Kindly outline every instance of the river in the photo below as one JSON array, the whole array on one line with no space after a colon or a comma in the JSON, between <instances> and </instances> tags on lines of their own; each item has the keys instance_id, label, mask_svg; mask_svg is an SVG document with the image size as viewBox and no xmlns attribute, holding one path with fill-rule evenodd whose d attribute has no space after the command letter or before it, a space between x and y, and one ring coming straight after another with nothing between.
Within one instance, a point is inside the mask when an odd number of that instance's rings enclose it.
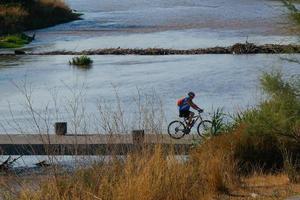
<instances>
[{"instance_id":1,"label":"river","mask_svg":"<svg viewBox=\"0 0 300 200\"><path fill-rule=\"evenodd\" d=\"M26 97L21 91L25 81L28 94L32 89L31 101L38 114L49 114L47 123L52 124L57 120L70 121L72 117L69 111L73 109L71 105L80 93L85 116L97 115L97 104L104 102L115 109L119 98L126 114L124 118L134 120L131 114L136 112L136 100L140 91L144 99L148 94L157 99L152 103L156 109L162 109L164 124L177 116L176 100L191 90L197 94L195 101L208 112L221 106L225 112L233 113L257 104L261 98L261 93L259 87L259 78L263 71L282 70L287 76L296 74L300 74L299 64L287 61L286 58L299 59L299 55L220 55L168 56L90 56L94 61L91 70L82 70L69 66L68 62L72 56L0 56L0 90L1 94L0 105L0 132L9 133L19 133L21 128L24 132L34 133L37 129L32 127L32 114L28 113L25 103ZM112 0L68 0L69 5L79 12L83 13L82 20L67 23L44 29L28 32L29 34L36 33L36 40L22 49L37 52L55 50L79 50L114 47L129 48L141 48L156 47L186 49L193 48L230 45L237 42L274 43L284 44L289 43L298 43L299 39L293 23L289 20L288 11L283 5L281 1L263 0L203 0L199 1L193 0L184 1L164 0L145 1L141 0L124 0L120 1ZM55 115L58 106L60 110L60 116ZM91 132L95 132L95 127L91 127ZM54 107L53 97L57 98ZM39 123L45 123L40 118ZM95 122L88 120L91 125Z\"/></svg>"}]
</instances>

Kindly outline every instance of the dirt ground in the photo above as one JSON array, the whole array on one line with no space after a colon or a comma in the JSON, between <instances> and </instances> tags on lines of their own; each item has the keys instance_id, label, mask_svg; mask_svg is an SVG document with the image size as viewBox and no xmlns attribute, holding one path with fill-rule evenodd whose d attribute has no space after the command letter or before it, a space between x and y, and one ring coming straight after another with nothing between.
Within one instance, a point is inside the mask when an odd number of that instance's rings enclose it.
<instances>
[{"instance_id":1,"label":"dirt ground","mask_svg":"<svg viewBox=\"0 0 300 200\"><path fill-rule=\"evenodd\" d=\"M295 197L293 200L300 199L300 183L291 183L288 177L282 174L276 175L254 175L250 177L246 178L242 178L241 185L231 191L226 195L221 195L216 199L233 200L251 199L266 200L275 200L287 199ZM297 199L295 196L298 196Z\"/></svg>"}]
</instances>

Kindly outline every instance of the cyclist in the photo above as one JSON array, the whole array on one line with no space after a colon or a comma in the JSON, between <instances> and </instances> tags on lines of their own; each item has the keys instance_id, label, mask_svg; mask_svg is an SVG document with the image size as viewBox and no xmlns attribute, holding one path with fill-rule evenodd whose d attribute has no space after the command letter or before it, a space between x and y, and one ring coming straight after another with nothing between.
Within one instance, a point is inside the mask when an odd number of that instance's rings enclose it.
<instances>
[{"instance_id":1,"label":"cyclist","mask_svg":"<svg viewBox=\"0 0 300 200\"><path fill-rule=\"evenodd\" d=\"M194 112L192 112L190 111L190 107L191 107L199 112L204 112L202 111L204 110L199 107L192 101L195 96L195 93L193 92L189 92L187 97L184 97L178 100L177 103L177 104L179 108L179 117L183 117L187 119L188 120L188 124L189 128L193 125L193 120Z\"/></svg>"}]
</instances>

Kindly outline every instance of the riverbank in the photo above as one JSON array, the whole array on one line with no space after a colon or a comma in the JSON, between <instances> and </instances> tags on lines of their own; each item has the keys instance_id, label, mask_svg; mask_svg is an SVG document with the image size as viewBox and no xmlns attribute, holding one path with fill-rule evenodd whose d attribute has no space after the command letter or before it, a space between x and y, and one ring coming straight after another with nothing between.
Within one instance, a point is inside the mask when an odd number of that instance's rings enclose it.
<instances>
[{"instance_id":1,"label":"riverbank","mask_svg":"<svg viewBox=\"0 0 300 200\"><path fill-rule=\"evenodd\" d=\"M24 31L43 28L80 19L80 14L72 11L63 1L51 0L37 0L39 1L30 0L25 2L23 1L18 0L8 3L0 3L0 37L2 34L2 38L0 38L0 48L13 48L20 47L26 44L28 44L29 40L24 40L24 34L16 34ZM10 35L13 34L13 37Z\"/></svg>"}]
</instances>

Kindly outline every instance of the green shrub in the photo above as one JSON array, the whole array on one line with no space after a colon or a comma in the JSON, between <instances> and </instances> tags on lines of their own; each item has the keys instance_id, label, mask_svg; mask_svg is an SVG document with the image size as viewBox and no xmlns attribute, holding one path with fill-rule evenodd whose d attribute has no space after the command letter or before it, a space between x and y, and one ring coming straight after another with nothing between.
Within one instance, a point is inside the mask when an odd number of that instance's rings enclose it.
<instances>
[{"instance_id":1,"label":"green shrub","mask_svg":"<svg viewBox=\"0 0 300 200\"><path fill-rule=\"evenodd\" d=\"M226 122L223 120L225 120L225 116L226 116L221 108L217 108L213 113L211 119L213 130L211 134L213 135L217 135L226 131Z\"/></svg>"},{"instance_id":2,"label":"green shrub","mask_svg":"<svg viewBox=\"0 0 300 200\"><path fill-rule=\"evenodd\" d=\"M261 103L257 108L250 111L245 115L244 121L247 125L247 129L248 133L255 135L270 135L277 136L281 138L295 138L296 134L294 131L300 119L300 102L299 97L297 93L297 86L293 85L291 82L283 80L282 74L278 72L272 73L265 73L261 78L261 82L262 88L265 93L268 97L268 99Z\"/></svg>"},{"instance_id":3,"label":"green shrub","mask_svg":"<svg viewBox=\"0 0 300 200\"><path fill-rule=\"evenodd\" d=\"M81 56L72 58L71 62L70 60L69 63L70 65L74 65L79 67L87 69L90 68L92 63L93 63L92 59L85 55L83 55Z\"/></svg>"},{"instance_id":4,"label":"green shrub","mask_svg":"<svg viewBox=\"0 0 300 200\"><path fill-rule=\"evenodd\" d=\"M275 72L271 73L264 73L260 80L263 91L267 98L256 107L245 112L238 123L244 126L238 150L235 155L246 172L250 170L251 166L260 167L265 170L274 169L282 169L284 164L283 150L287 151L288 155L292 156L291 160L298 160L300 157L300 140L299 133L300 111L299 86L296 84L299 79L285 81L280 72Z\"/></svg>"}]
</instances>

